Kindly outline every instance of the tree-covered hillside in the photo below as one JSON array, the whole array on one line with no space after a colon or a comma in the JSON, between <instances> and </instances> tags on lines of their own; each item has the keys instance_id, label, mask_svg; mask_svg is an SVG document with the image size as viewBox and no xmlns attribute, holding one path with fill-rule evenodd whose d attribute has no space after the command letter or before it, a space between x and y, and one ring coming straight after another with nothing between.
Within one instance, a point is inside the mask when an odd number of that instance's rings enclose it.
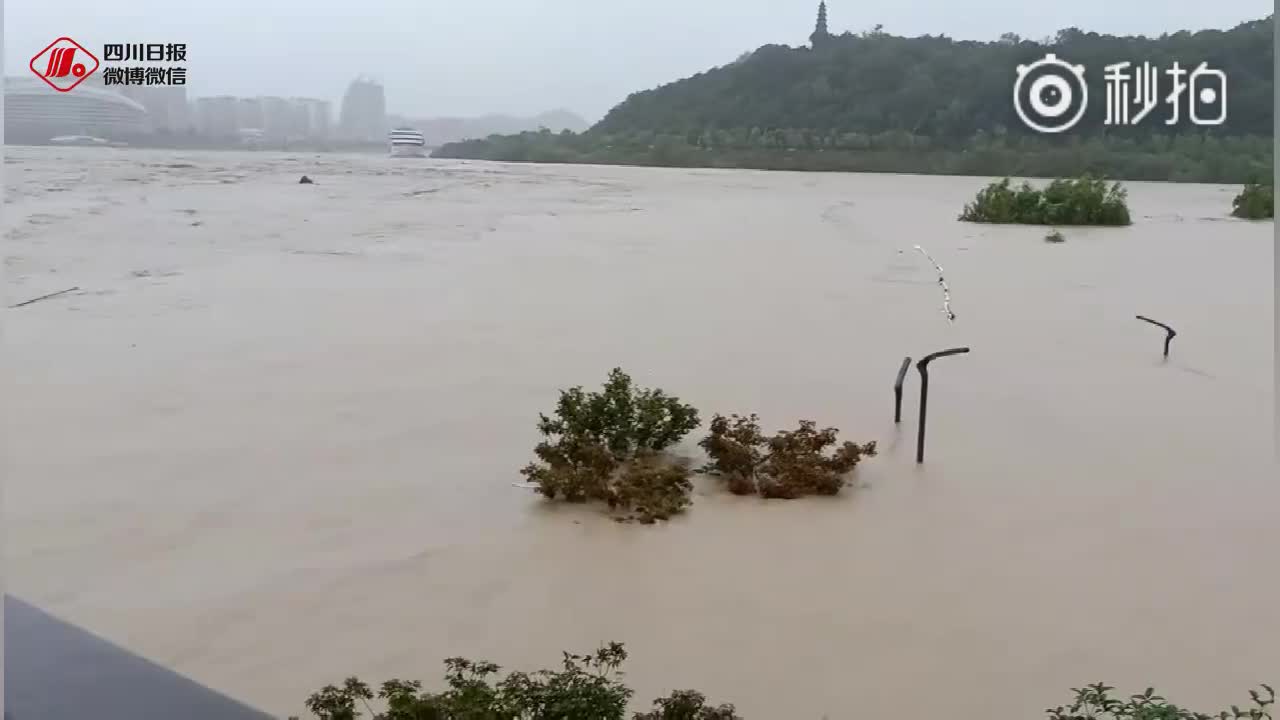
<instances>
[{"instance_id":1,"label":"tree-covered hillside","mask_svg":"<svg viewBox=\"0 0 1280 720\"><path fill-rule=\"evenodd\" d=\"M616 134L640 131L671 132L797 129L827 136L831 132L871 134L898 131L931 138L936 144L953 145L966 142L978 133L1027 133L1012 107L1012 89L1018 65L1028 65L1050 53L1085 67L1091 102L1088 111L1071 134L1086 135L1104 132L1105 105L1104 66L1117 62L1148 63L1163 71L1176 61L1189 70L1202 62L1228 76L1228 116L1225 124L1212 130L1219 135L1272 134L1273 16L1224 31L1181 32L1156 38L1105 36L1073 28L1060 31L1054 39L1037 42L1008 35L996 42L957 41L946 37L899 38L879 30L834 36L815 33L815 47L765 46L739 61L655 89L632 94L592 129L597 133ZM1172 129L1155 116L1131 128L1106 127L1105 132L1140 137L1159 132L1204 132L1188 121L1186 111ZM1160 72L1159 96L1169 91L1168 77Z\"/></svg>"},{"instance_id":2,"label":"tree-covered hillside","mask_svg":"<svg viewBox=\"0 0 1280 720\"><path fill-rule=\"evenodd\" d=\"M993 42L958 41L944 37L899 38L881 30L831 35L823 5L808 47L767 45L725 66L631 96L585 133L525 133L445 145L434 156L514 161L996 175L1061 176L1089 174L1130 179L1243 183L1273 175L1273 15L1223 31L1180 32L1155 38L1107 36L1071 28L1038 42L1007 35ZM1079 124L1060 134L1040 134L1028 129L1016 115L1013 99L1018 65L1029 66L1050 53L1084 69L1090 102ZM1135 126L1107 125L1105 66L1126 61L1135 68L1149 62L1158 74L1153 112ZM1176 63L1188 72L1203 63L1227 77L1227 118L1220 126L1190 123L1190 99L1203 87L1188 83L1176 122L1171 124L1173 106L1165 102L1173 83L1166 71Z\"/></svg>"}]
</instances>

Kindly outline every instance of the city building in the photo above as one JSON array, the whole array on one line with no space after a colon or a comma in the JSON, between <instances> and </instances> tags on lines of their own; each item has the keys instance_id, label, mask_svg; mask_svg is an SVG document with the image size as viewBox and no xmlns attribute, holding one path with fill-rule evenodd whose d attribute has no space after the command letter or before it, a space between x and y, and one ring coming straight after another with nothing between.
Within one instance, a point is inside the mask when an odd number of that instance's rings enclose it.
<instances>
[{"instance_id":1,"label":"city building","mask_svg":"<svg viewBox=\"0 0 1280 720\"><path fill-rule=\"evenodd\" d=\"M58 135L90 135L111 140L149 139L152 143L166 136L200 136L206 141L234 141L245 145L271 146L300 141L328 140L336 135L330 101L304 97L259 97L247 98L225 95L188 99L185 86L134 86L106 85L101 73L93 74L72 91L61 94L34 77L12 77L5 80L5 99L13 108L5 117L5 132L16 142L45 142ZM381 85L359 78L349 89L343 107L350 138L377 141L385 140L386 114Z\"/></svg>"},{"instance_id":2,"label":"city building","mask_svg":"<svg viewBox=\"0 0 1280 720\"><path fill-rule=\"evenodd\" d=\"M239 99L232 96L199 97L196 101L196 127L199 133L209 138L225 139L238 137L239 126Z\"/></svg>"},{"instance_id":3,"label":"city building","mask_svg":"<svg viewBox=\"0 0 1280 720\"><path fill-rule=\"evenodd\" d=\"M118 89L119 93L141 104L147 111L151 129L155 132L168 134L187 131L191 126L186 90L186 86L123 86ZM117 86L108 86L109 91Z\"/></svg>"},{"instance_id":4,"label":"city building","mask_svg":"<svg viewBox=\"0 0 1280 720\"><path fill-rule=\"evenodd\" d=\"M292 104L286 99L279 97L261 97L263 110L264 122L262 126L266 137L273 140L282 140L292 137L294 121Z\"/></svg>"},{"instance_id":5,"label":"city building","mask_svg":"<svg viewBox=\"0 0 1280 720\"><path fill-rule=\"evenodd\" d=\"M315 137L322 139L330 137L332 129L332 102L325 100L311 100L309 105L312 131Z\"/></svg>"},{"instance_id":6,"label":"city building","mask_svg":"<svg viewBox=\"0 0 1280 720\"><path fill-rule=\"evenodd\" d=\"M295 126L300 135L308 138L319 139L328 138L331 123L330 119L331 107L331 102L310 98L292 98L295 115Z\"/></svg>"},{"instance_id":7,"label":"city building","mask_svg":"<svg viewBox=\"0 0 1280 720\"><path fill-rule=\"evenodd\" d=\"M112 140L128 141L149 134L150 126L147 109L141 104L122 95L85 83L69 92L58 92L34 75L4 78L4 135L6 142L17 144L30 143L44 143L55 137L67 135L86 135Z\"/></svg>"},{"instance_id":8,"label":"city building","mask_svg":"<svg viewBox=\"0 0 1280 720\"><path fill-rule=\"evenodd\" d=\"M359 77L349 85L343 99L340 114L340 126L341 134L344 139L367 141L383 141L388 131L385 95L382 86L371 79L364 77Z\"/></svg>"},{"instance_id":9,"label":"city building","mask_svg":"<svg viewBox=\"0 0 1280 720\"><path fill-rule=\"evenodd\" d=\"M242 130L252 130L257 131L257 135L261 135L265 127L265 115L262 98L238 98L238 126Z\"/></svg>"}]
</instances>

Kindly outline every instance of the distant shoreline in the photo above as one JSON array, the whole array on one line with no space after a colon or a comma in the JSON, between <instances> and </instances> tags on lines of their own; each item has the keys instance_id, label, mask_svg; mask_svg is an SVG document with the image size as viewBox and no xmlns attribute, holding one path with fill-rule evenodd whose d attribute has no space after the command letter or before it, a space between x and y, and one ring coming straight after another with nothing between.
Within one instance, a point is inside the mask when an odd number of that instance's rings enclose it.
<instances>
[{"instance_id":1,"label":"distant shoreline","mask_svg":"<svg viewBox=\"0 0 1280 720\"><path fill-rule=\"evenodd\" d=\"M1272 138L1253 136L1220 140L1217 144L1173 152L1121 147L1102 142L1033 147L987 146L923 149L880 148L857 150L819 149L764 149L708 148L679 143L622 146L597 144L591 136L526 133L443 145L431 154L432 158L558 164L737 169L780 171L911 174L925 175L1046 178L1090 176L1122 180L1240 185L1273 177Z\"/></svg>"}]
</instances>

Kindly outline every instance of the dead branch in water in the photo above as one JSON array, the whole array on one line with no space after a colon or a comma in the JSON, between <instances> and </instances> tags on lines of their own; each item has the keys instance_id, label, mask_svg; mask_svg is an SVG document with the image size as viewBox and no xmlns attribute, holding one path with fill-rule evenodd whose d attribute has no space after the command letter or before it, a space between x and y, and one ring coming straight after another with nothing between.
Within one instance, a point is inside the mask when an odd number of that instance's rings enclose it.
<instances>
[{"instance_id":1,"label":"dead branch in water","mask_svg":"<svg viewBox=\"0 0 1280 720\"><path fill-rule=\"evenodd\" d=\"M32 299L9 306L11 308L17 308L32 304L41 301L49 299L68 293L80 290L78 286L40 296Z\"/></svg>"},{"instance_id":2,"label":"dead branch in water","mask_svg":"<svg viewBox=\"0 0 1280 720\"><path fill-rule=\"evenodd\" d=\"M956 318L955 314L951 308L951 300L948 286L945 280L943 269L921 246L917 245L913 247L927 258L936 270L938 275L938 284L942 289L944 298L943 305L943 311L948 318L949 322L953 323Z\"/></svg>"}]
</instances>

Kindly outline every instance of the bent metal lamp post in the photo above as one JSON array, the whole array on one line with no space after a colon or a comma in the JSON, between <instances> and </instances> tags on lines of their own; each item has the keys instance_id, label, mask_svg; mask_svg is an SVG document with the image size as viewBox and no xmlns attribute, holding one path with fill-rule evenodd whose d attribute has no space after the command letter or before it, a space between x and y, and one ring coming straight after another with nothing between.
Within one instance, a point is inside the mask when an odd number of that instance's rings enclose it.
<instances>
[{"instance_id":1,"label":"bent metal lamp post","mask_svg":"<svg viewBox=\"0 0 1280 720\"><path fill-rule=\"evenodd\" d=\"M1158 321L1149 318L1142 315L1136 315L1135 318L1162 328L1166 331L1166 336L1164 344L1163 354L1165 358L1169 358L1170 346L1171 340L1177 335L1176 331L1167 325Z\"/></svg>"},{"instance_id":2,"label":"bent metal lamp post","mask_svg":"<svg viewBox=\"0 0 1280 720\"><path fill-rule=\"evenodd\" d=\"M907 355L903 360L899 370L897 374L894 386L895 402L895 410L894 421L896 425L901 422L901 410L903 394L903 387L906 374L910 366L911 358Z\"/></svg>"},{"instance_id":3,"label":"bent metal lamp post","mask_svg":"<svg viewBox=\"0 0 1280 720\"><path fill-rule=\"evenodd\" d=\"M920 407L917 440L917 463L923 463L924 457L928 387L928 364L936 359L953 355L970 353L970 348L962 347L935 352L924 357L917 363L917 368L921 376Z\"/></svg>"}]
</instances>

